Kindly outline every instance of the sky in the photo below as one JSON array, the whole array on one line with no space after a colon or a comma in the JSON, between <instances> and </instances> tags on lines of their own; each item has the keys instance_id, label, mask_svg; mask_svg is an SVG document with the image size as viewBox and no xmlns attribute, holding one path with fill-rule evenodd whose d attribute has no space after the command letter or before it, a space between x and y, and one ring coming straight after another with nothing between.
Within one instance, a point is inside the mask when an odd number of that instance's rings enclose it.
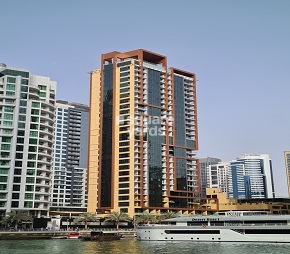
<instances>
[{"instance_id":1,"label":"sky","mask_svg":"<svg viewBox=\"0 0 290 254\"><path fill-rule=\"evenodd\" d=\"M133 0L40 0L0 0L1 11L0 18L0 61L11 67L29 69L33 75L47 76L57 82L57 99L89 104L89 72L100 67L101 54L116 51L123 52L141 48L167 56L169 66L195 73L197 77L197 96L199 143L198 157L215 157L227 161L233 160L242 155L252 153L260 154L265 153L272 159L276 196L287 196L285 165L283 152L290 149L290 1L284 0L150 0L143 1Z\"/></svg>"}]
</instances>

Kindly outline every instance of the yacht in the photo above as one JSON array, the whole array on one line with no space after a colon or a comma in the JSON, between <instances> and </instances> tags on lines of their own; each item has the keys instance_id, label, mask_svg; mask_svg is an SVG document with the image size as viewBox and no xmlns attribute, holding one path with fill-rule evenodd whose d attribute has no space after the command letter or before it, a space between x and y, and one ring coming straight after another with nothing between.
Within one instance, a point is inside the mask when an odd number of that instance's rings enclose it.
<instances>
[{"instance_id":1,"label":"yacht","mask_svg":"<svg viewBox=\"0 0 290 254\"><path fill-rule=\"evenodd\" d=\"M185 216L163 220L160 224L143 224L138 226L137 231L137 239L144 241L183 241L206 242L245 242L290 243L290 215L269 215L265 212L257 211L229 211L207 216L198 215L192 216Z\"/></svg>"}]
</instances>

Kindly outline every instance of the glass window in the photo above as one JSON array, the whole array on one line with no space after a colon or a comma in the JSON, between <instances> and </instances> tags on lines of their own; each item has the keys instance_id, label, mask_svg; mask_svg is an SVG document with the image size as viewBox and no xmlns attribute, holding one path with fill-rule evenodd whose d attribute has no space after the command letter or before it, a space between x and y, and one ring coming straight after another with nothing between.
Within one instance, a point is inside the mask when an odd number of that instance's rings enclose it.
<instances>
[{"instance_id":1,"label":"glass window","mask_svg":"<svg viewBox=\"0 0 290 254\"><path fill-rule=\"evenodd\" d=\"M39 112L41 112L37 109L31 109L31 114L34 115L39 115Z\"/></svg>"},{"instance_id":2,"label":"glass window","mask_svg":"<svg viewBox=\"0 0 290 254\"><path fill-rule=\"evenodd\" d=\"M27 171L27 175L35 175L35 170L31 169L28 169Z\"/></svg>"},{"instance_id":3,"label":"glass window","mask_svg":"<svg viewBox=\"0 0 290 254\"><path fill-rule=\"evenodd\" d=\"M28 91L28 87L26 86L21 86L21 92L27 92Z\"/></svg>"},{"instance_id":4,"label":"glass window","mask_svg":"<svg viewBox=\"0 0 290 254\"><path fill-rule=\"evenodd\" d=\"M18 122L18 128L25 129L25 123L23 122Z\"/></svg>"},{"instance_id":5,"label":"glass window","mask_svg":"<svg viewBox=\"0 0 290 254\"><path fill-rule=\"evenodd\" d=\"M4 150L9 151L10 149L10 144L1 144L1 150Z\"/></svg>"},{"instance_id":6,"label":"glass window","mask_svg":"<svg viewBox=\"0 0 290 254\"><path fill-rule=\"evenodd\" d=\"M20 96L20 98L25 99L27 99L27 94L25 93L21 93Z\"/></svg>"},{"instance_id":7,"label":"glass window","mask_svg":"<svg viewBox=\"0 0 290 254\"><path fill-rule=\"evenodd\" d=\"M37 144L37 139L34 139L30 138L29 140L29 144Z\"/></svg>"},{"instance_id":8,"label":"glass window","mask_svg":"<svg viewBox=\"0 0 290 254\"><path fill-rule=\"evenodd\" d=\"M39 92L39 96L42 97L46 97L46 92Z\"/></svg>"},{"instance_id":9,"label":"glass window","mask_svg":"<svg viewBox=\"0 0 290 254\"><path fill-rule=\"evenodd\" d=\"M16 153L16 159L23 159L23 153Z\"/></svg>"},{"instance_id":10,"label":"glass window","mask_svg":"<svg viewBox=\"0 0 290 254\"><path fill-rule=\"evenodd\" d=\"M28 161L27 163L27 167L33 167L31 168L35 167L36 163L34 162L32 162Z\"/></svg>"},{"instance_id":11,"label":"glass window","mask_svg":"<svg viewBox=\"0 0 290 254\"><path fill-rule=\"evenodd\" d=\"M11 207L16 208L18 207L19 203L19 201L12 201L11 203Z\"/></svg>"},{"instance_id":12,"label":"glass window","mask_svg":"<svg viewBox=\"0 0 290 254\"><path fill-rule=\"evenodd\" d=\"M21 79L21 84L26 85L28 85L28 80L26 79Z\"/></svg>"},{"instance_id":13,"label":"glass window","mask_svg":"<svg viewBox=\"0 0 290 254\"><path fill-rule=\"evenodd\" d=\"M15 92L7 91L6 90L6 95L9 96L15 96Z\"/></svg>"},{"instance_id":14,"label":"glass window","mask_svg":"<svg viewBox=\"0 0 290 254\"><path fill-rule=\"evenodd\" d=\"M16 151L23 151L23 145L17 145L16 147Z\"/></svg>"},{"instance_id":15,"label":"glass window","mask_svg":"<svg viewBox=\"0 0 290 254\"><path fill-rule=\"evenodd\" d=\"M2 137L2 142L9 143L11 143L12 138L10 137Z\"/></svg>"},{"instance_id":16,"label":"glass window","mask_svg":"<svg viewBox=\"0 0 290 254\"><path fill-rule=\"evenodd\" d=\"M27 177L26 179L26 183L34 183L34 179L36 178L31 177Z\"/></svg>"},{"instance_id":17,"label":"glass window","mask_svg":"<svg viewBox=\"0 0 290 254\"><path fill-rule=\"evenodd\" d=\"M9 169L5 168L1 168L0 170L0 174L4 175L8 175L8 173Z\"/></svg>"},{"instance_id":18,"label":"glass window","mask_svg":"<svg viewBox=\"0 0 290 254\"><path fill-rule=\"evenodd\" d=\"M12 130L10 129L2 129L2 133L5 134L12 134Z\"/></svg>"},{"instance_id":19,"label":"glass window","mask_svg":"<svg viewBox=\"0 0 290 254\"><path fill-rule=\"evenodd\" d=\"M36 154L28 154L28 159L31 160L36 160Z\"/></svg>"},{"instance_id":20,"label":"glass window","mask_svg":"<svg viewBox=\"0 0 290 254\"><path fill-rule=\"evenodd\" d=\"M38 85L39 90L41 90L46 91L47 87L42 85Z\"/></svg>"},{"instance_id":21,"label":"glass window","mask_svg":"<svg viewBox=\"0 0 290 254\"><path fill-rule=\"evenodd\" d=\"M17 120L22 121L26 121L26 116L24 115L19 115L19 119Z\"/></svg>"},{"instance_id":22,"label":"glass window","mask_svg":"<svg viewBox=\"0 0 290 254\"><path fill-rule=\"evenodd\" d=\"M7 84L6 86L6 90L15 91L15 85L11 84Z\"/></svg>"},{"instance_id":23,"label":"glass window","mask_svg":"<svg viewBox=\"0 0 290 254\"><path fill-rule=\"evenodd\" d=\"M20 100L20 106L25 106L26 108L27 104L27 101L23 100Z\"/></svg>"},{"instance_id":24,"label":"glass window","mask_svg":"<svg viewBox=\"0 0 290 254\"><path fill-rule=\"evenodd\" d=\"M20 107L19 109L19 113L26 114L26 108L24 108Z\"/></svg>"},{"instance_id":25,"label":"glass window","mask_svg":"<svg viewBox=\"0 0 290 254\"><path fill-rule=\"evenodd\" d=\"M32 185L26 185L26 186L25 190L28 191L34 191L34 186Z\"/></svg>"},{"instance_id":26,"label":"glass window","mask_svg":"<svg viewBox=\"0 0 290 254\"><path fill-rule=\"evenodd\" d=\"M36 108L40 108L40 103L38 102L32 102L32 107Z\"/></svg>"},{"instance_id":27,"label":"glass window","mask_svg":"<svg viewBox=\"0 0 290 254\"><path fill-rule=\"evenodd\" d=\"M18 130L17 135L20 136L25 136L25 131L23 130Z\"/></svg>"},{"instance_id":28,"label":"glass window","mask_svg":"<svg viewBox=\"0 0 290 254\"><path fill-rule=\"evenodd\" d=\"M4 119L7 120L13 120L13 114L9 114L5 113L4 115Z\"/></svg>"},{"instance_id":29,"label":"glass window","mask_svg":"<svg viewBox=\"0 0 290 254\"><path fill-rule=\"evenodd\" d=\"M33 202L29 202L25 201L24 204L24 208L32 208L33 206Z\"/></svg>"},{"instance_id":30,"label":"glass window","mask_svg":"<svg viewBox=\"0 0 290 254\"><path fill-rule=\"evenodd\" d=\"M28 199L33 199L33 194L31 193L26 193L25 196L26 201Z\"/></svg>"},{"instance_id":31,"label":"glass window","mask_svg":"<svg viewBox=\"0 0 290 254\"><path fill-rule=\"evenodd\" d=\"M9 106L5 106L7 107L4 107L4 112L13 112L13 110L14 108Z\"/></svg>"},{"instance_id":32,"label":"glass window","mask_svg":"<svg viewBox=\"0 0 290 254\"><path fill-rule=\"evenodd\" d=\"M3 126L9 127L13 125L13 122L11 121L3 121Z\"/></svg>"},{"instance_id":33,"label":"glass window","mask_svg":"<svg viewBox=\"0 0 290 254\"><path fill-rule=\"evenodd\" d=\"M12 77L7 77L7 82L10 83L15 83L16 82L16 78Z\"/></svg>"},{"instance_id":34,"label":"glass window","mask_svg":"<svg viewBox=\"0 0 290 254\"><path fill-rule=\"evenodd\" d=\"M30 131L30 137L38 137L38 132L36 131Z\"/></svg>"}]
</instances>

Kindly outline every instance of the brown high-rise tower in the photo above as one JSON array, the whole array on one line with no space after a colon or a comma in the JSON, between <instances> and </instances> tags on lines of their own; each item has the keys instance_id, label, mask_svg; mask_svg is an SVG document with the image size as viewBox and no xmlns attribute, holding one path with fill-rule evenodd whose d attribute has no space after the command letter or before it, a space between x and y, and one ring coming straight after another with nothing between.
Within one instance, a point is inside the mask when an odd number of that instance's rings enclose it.
<instances>
[{"instance_id":1,"label":"brown high-rise tower","mask_svg":"<svg viewBox=\"0 0 290 254\"><path fill-rule=\"evenodd\" d=\"M194 154L198 147L196 101L196 81L195 74L173 68L167 68L167 60L164 56L141 49L122 53L116 51L102 55L101 69L91 71L90 126L88 188L88 212L122 211L132 215L145 212L155 212L178 211L186 213L193 210L194 200L199 190L198 164Z\"/></svg>"}]
</instances>

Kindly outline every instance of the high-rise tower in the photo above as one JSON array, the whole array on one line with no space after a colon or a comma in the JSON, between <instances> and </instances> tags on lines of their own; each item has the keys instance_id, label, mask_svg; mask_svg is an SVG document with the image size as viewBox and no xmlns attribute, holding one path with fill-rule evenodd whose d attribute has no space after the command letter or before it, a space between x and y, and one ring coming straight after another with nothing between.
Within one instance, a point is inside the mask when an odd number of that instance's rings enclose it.
<instances>
[{"instance_id":1,"label":"high-rise tower","mask_svg":"<svg viewBox=\"0 0 290 254\"><path fill-rule=\"evenodd\" d=\"M288 195L290 198L290 151L285 151L284 153L285 163L286 171L287 185Z\"/></svg>"},{"instance_id":2,"label":"high-rise tower","mask_svg":"<svg viewBox=\"0 0 290 254\"><path fill-rule=\"evenodd\" d=\"M76 103L70 103L58 100L56 104L55 132L54 157L52 180L51 199L51 212L82 212L86 211L87 193L86 189L87 177L88 139L88 127L89 109L87 105Z\"/></svg>"},{"instance_id":3,"label":"high-rise tower","mask_svg":"<svg viewBox=\"0 0 290 254\"><path fill-rule=\"evenodd\" d=\"M174 68L167 68L167 60L164 56L141 49L122 53L116 51L102 55L101 69L91 71L90 125L88 199L88 212L121 211L133 215L138 213L156 211L156 212L175 211L187 212L193 210L194 198L198 196L199 188L198 166L195 152L198 148L196 101L196 81L195 74Z\"/></svg>"},{"instance_id":4,"label":"high-rise tower","mask_svg":"<svg viewBox=\"0 0 290 254\"><path fill-rule=\"evenodd\" d=\"M3 214L12 210L29 210L33 216L48 216L49 206L50 180L52 163L54 116L56 82L52 81L47 77L44 77L31 75L29 71L21 69L8 67L2 64L0 67L0 171L0 213Z\"/></svg>"}]
</instances>

